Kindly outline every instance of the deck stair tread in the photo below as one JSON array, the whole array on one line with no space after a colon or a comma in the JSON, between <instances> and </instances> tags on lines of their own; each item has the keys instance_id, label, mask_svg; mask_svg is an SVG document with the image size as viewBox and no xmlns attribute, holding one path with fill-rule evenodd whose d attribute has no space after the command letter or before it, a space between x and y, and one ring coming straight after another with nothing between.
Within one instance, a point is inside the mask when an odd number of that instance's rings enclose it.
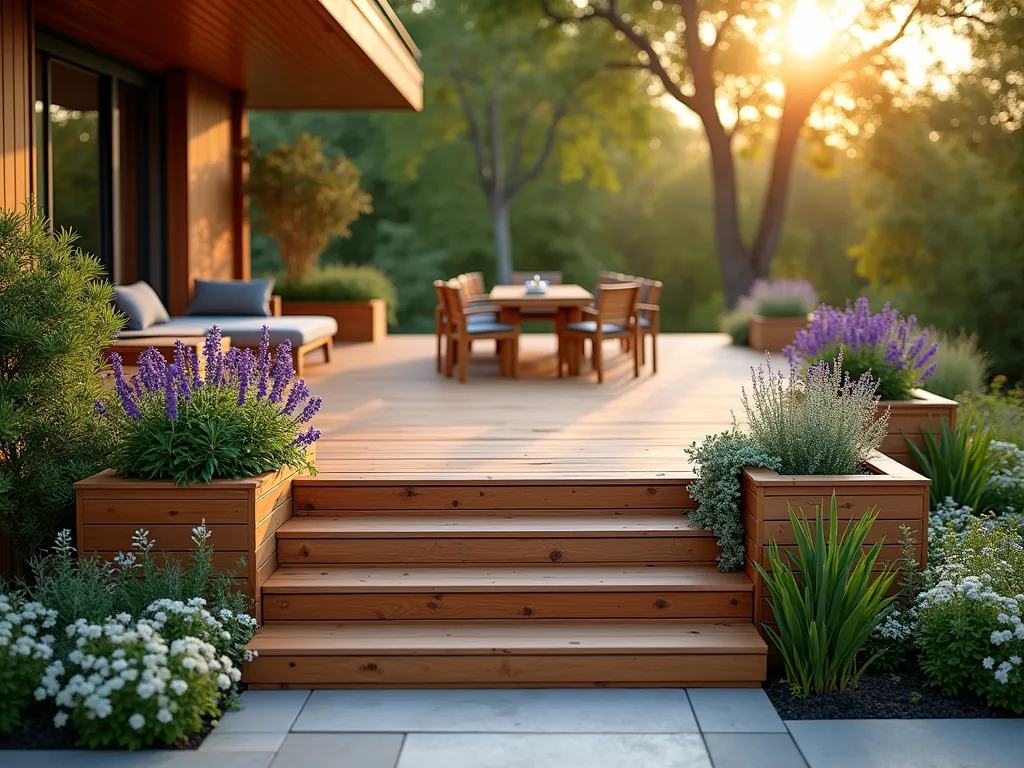
<instances>
[{"instance_id":1,"label":"deck stair tread","mask_svg":"<svg viewBox=\"0 0 1024 768\"><path fill-rule=\"evenodd\" d=\"M590 537L607 537L619 535L655 537L712 536L709 532L692 524L682 515L609 515L552 515L460 516L456 517L379 515L334 517L296 516L285 522L277 532L277 538L382 538L456 537L475 538L491 537L514 538L535 538L555 536Z\"/></svg>"},{"instance_id":2,"label":"deck stair tread","mask_svg":"<svg viewBox=\"0 0 1024 768\"><path fill-rule=\"evenodd\" d=\"M523 568L461 567L366 568L362 567L279 567L263 585L263 594L298 594L406 592L414 591L451 592L634 592L650 590L685 592L731 591L752 591L752 583L745 573L725 573L712 566L657 566L630 568L595 566L532 566Z\"/></svg>"},{"instance_id":3,"label":"deck stair tread","mask_svg":"<svg viewBox=\"0 0 1024 768\"><path fill-rule=\"evenodd\" d=\"M385 624L373 622L332 623L328 622L265 624L249 644L248 649L258 651L259 656L377 655L627 654L765 654L767 646L750 623L602 622L598 623L570 622L526 623L511 621L499 622L393 621Z\"/></svg>"}]
</instances>

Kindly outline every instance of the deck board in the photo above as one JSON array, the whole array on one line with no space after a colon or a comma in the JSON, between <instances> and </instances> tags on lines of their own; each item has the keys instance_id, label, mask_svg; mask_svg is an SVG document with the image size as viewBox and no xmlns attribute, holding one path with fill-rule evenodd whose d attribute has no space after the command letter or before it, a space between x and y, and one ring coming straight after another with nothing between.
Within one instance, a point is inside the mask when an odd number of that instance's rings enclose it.
<instances>
[{"instance_id":1,"label":"deck board","mask_svg":"<svg viewBox=\"0 0 1024 768\"><path fill-rule=\"evenodd\" d=\"M305 375L312 390L324 398L324 406L315 423L324 433L316 448L321 480L383 481L388 480L583 480L591 482L652 479L683 480L693 476L684 448L709 433L725 429L741 414L740 391L761 356L751 350L729 346L726 336L715 334L662 335L659 344L659 373L653 376L648 365L635 380L629 360L610 342L607 347L608 369L604 385L598 385L593 374L559 380L555 375L555 337L530 333L521 338L521 379L501 379L491 342L480 343L471 361L468 380L464 385L435 373L433 336L391 336L384 344L339 345L332 365L308 364Z\"/></svg>"}]
</instances>

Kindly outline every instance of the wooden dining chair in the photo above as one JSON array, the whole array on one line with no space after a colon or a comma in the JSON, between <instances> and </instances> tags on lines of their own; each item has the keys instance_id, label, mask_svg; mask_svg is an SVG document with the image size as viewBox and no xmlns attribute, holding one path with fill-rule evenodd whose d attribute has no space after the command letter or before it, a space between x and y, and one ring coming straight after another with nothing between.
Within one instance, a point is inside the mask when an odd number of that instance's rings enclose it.
<instances>
[{"instance_id":1,"label":"wooden dining chair","mask_svg":"<svg viewBox=\"0 0 1024 768\"><path fill-rule=\"evenodd\" d=\"M663 285L662 281L642 279L637 309L637 317L640 333L640 364L646 364L646 337L651 336L652 373L657 373L657 338L660 328L660 296Z\"/></svg>"},{"instance_id":2,"label":"wooden dining chair","mask_svg":"<svg viewBox=\"0 0 1024 768\"><path fill-rule=\"evenodd\" d=\"M448 317L441 292L441 288L447 284L447 280L435 280L433 284L438 297L438 302L435 308L434 319L434 329L436 337L436 371L440 374L443 370L443 354L442 350L446 348L446 341L448 333ZM469 305L460 284L459 288L460 298L465 316L469 324L484 323L495 323L499 320L495 308L485 304Z\"/></svg>"},{"instance_id":3,"label":"wooden dining chair","mask_svg":"<svg viewBox=\"0 0 1024 768\"><path fill-rule=\"evenodd\" d=\"M640 285L636 283L603 284L596 307L583 307L584 316L590 318L579 322L568 323L561 329L559 348L559 374L561 375L563 363L575 368L582 357L584 340L590 339L591 343L593 366L597 373L599 383L603 383L604 371L602 346L605 339L632 339L631 349L634 360L634 377L638 377L640 368L640 328L637 316Z\"/></svg>"},{"instance_id":4,"label":"wooden dining chair","mask_svg":"<svg viewBox=\"0 0 1024 768\"><path fill-rule=\"evenodd\" d=\"M463 293L465 301L469 306L486 303L488 299L488 294L482 272L472 272L460 274L456 279Z\"/></svg>"},{"instance_id":5,"label":"wooden dining chair","mask_svg":"<svg viewBox=\"0 0 1024 768\"><path fill-rule=\"evenodd\" d=\"M497 343L501 360L502 375L518 378L518 351L519 329L518 325L507 325L492 321L476 320L464 310L460 285L456 279L442 284L438 290L442 297L447 324L445 333L447 340L447 354L445 362L445 374L451 378L456 362L459 369L459 382L466 383L471 343L479 340L494 339Z\"/></svg>"}]
</instances>

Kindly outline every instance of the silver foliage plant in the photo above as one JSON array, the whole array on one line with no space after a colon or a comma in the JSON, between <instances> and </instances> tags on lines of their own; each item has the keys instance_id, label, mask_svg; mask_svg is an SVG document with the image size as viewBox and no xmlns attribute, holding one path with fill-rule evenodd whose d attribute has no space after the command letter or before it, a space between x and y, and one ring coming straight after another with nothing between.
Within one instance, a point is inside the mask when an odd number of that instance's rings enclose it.
<instances>
[{"instance_id":1,"label":"silver foliage plant","mask_svg":"<svg viewBox=\"0 0 1024 768\"><path fill-rule=\"evenodd\" d=\"M751 394L744 388L741 396L752 440L763 453L779 458L779 474L804 475L830 475L857 474L872 452L878 449L887 433L889 413L877 414L877 382L867 374L854 381L842 373L842 351L833 364L823 362L812 365L802 374L792 365L787 374L772 369L770 357L752 373Z\"/></svg>"}]
</instances>

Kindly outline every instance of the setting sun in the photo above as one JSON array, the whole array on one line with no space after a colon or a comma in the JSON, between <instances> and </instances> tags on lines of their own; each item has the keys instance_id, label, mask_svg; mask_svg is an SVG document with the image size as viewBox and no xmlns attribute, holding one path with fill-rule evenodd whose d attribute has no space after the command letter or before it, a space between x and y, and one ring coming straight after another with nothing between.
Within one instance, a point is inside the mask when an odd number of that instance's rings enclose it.
<instances>
[{"instance_id":1,"label":"setting sun","mask_svg":"<svg viewBox=\"0 0 1024 768\"><path fill-rule=\"evenodd\" d=\"M799 0L796 8L788 23L787 40L789 48L798 55L805 56L812 56L817 54L827 47L835 30L831 19L827 13L821 9L815 0Z\"/></svg>"}]
</instances>

